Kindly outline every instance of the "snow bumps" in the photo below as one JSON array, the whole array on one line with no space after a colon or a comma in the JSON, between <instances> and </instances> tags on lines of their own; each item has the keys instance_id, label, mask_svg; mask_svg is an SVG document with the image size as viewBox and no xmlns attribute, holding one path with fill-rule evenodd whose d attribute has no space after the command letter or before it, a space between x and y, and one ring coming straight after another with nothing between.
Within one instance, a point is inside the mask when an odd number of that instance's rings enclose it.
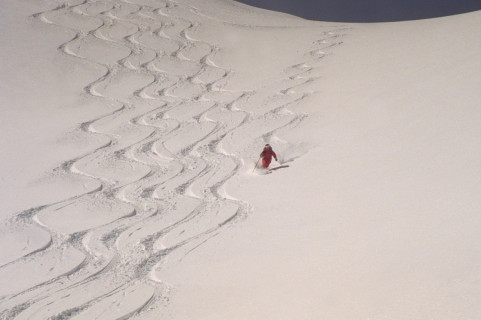
<instances>
[{"instance_id":1,"label":"snow bumps","mask_svg":"<svg viewBox=\"0 0 481 320\"><path fill-rule=\"evenodd\" d=\"M100 76L88 83L78 95L85 101L96 101L104 111L102 116L80 124L76 133L84 143L83 152L55 169L55 174L78 179L84 184L84 191L66 199L21 212L10 222L8 239L18 239L25 244L2 257L1 278L6 279L1 294L2 317L20 319L72 318L81 319L152 318L169 300L172 287L162 277L163 268L175 266L187 253L247 216L251 209L248 204L230 194L226 184L246 172L251 157L255 157L259 144L275 141L280 154L290 148L288 140L281 138L285 131L300 124L307 115L292 108L316 90L317 64L339 43L334 36L342 33L345 28L329 27L313 36L300 36L297 44L303 53L291 52L281 60L268 63L262 72L253 72L266 61L272 60L271 51L261 55L257 64L245 60L239 52L264 41L281 27L266 27L221 21L210 13L216 8L197 8L182 2L137 0L119 1L65 1L56 8L37 14L33 17L74 35L58 49L72 58L72 62L95 69ZM290 40L303 29L311 26L294 26L285 28L282 34ZM227 35L242 35L236 39L253 39L251 43L239 43Z\"/></svg>"}]
</instances>

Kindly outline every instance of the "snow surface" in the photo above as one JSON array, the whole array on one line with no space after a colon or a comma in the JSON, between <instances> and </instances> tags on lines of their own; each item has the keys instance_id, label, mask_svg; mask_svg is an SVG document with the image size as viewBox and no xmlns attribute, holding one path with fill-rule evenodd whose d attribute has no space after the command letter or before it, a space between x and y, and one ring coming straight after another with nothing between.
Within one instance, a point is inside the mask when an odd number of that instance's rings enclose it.
<instances>
[{"instance_id":1,"label":"snow surface","mask_svg":"<svg viewBox=\"0 0 481 320\"><path fill-rule=\"evenodd\" d=\"M254 8L226 0L58 0L0 1L0 153L0 319L477 319L481 317L481 197L481 111L481 12L428 20L372 24L347 24L316 22ZM271 171L253 170L264 143L270 143L279 156Z\"/></svg>"}]
</instances>

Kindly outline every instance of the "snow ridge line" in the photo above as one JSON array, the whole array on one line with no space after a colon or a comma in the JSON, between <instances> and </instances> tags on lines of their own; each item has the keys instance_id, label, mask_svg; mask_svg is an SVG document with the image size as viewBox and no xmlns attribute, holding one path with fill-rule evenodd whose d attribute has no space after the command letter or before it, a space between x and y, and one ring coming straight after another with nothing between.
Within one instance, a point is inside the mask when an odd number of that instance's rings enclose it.
<instances>
[{"instance_id":1,"label":"snow ridge line","mask_svg":"<svg viewBox=\"0 0 481 320\"><path fill-rule=\"evenodd\" d=\"M66 162L57 170L69 175L77 175L97 181L100 186L80 195L21 214L25 219L16 223L37 224L51 233L50 245L11 263L12 267L38 261L69 249L81 262L70 267L63 273L46 272L43 281L5 295L0 301L4 310L0 315L9 319L89 319L101 316L113 302L121 303L123 297L140 296L137 302L110 315L108 319L149 318L168 301L170 286L162 281L159 272L167 263L175 263L226 228L247 216L250 211L249 205L228 195L225 190L225 184L242 171L243 163L237 151L232 149L238 138L253 122L273 118L275 125L260 136L249 137L248 146L271 141L279 131L301 124L306 115L290 112L288 107L307 97L309 93L302 92L302 86L317 79L309 74L315 67L304 64L285 71L288 85L274 95L288 98L286 102L274 105L260 115L238 107L261 93L257 91L230 92L222 89L233 75L231 71L218 67L214 61L219 48L188 35L200 26L198 21L191 21L172 11L190 10L187 6L171 1L80 1L70 0L51 10L39 13L32 17L75 32L75 36L59 47L62 52L105 70L104 74L83 89L89 97L102 100L113 109L102 116L80 125L79 129L87 135L105 138L102 143L87 153ZM81 217L91 211L92 224L66 226L60 219ZM311 52L308 58L316 63L325 53ZM99 53L106 53L100 62ZM279 122L287 113L289 118Z\"/></svg>"}]
</instances>

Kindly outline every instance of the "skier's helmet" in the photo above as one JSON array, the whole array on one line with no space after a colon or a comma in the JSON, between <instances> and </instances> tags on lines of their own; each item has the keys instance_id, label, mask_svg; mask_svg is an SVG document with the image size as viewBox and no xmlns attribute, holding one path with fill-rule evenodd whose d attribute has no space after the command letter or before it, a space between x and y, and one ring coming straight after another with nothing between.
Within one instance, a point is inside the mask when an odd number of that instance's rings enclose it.
<instances>
[{"instance_id":1,"label":"skier's helmet","mask_svg":"<svg viewBox=\"0 0 481 320\"><path fill-rule=\"evenodd\" d=\"M271 149L271 148L270 144L266 144L264 148L267 149Z\"/></svg>"}]
</instances>

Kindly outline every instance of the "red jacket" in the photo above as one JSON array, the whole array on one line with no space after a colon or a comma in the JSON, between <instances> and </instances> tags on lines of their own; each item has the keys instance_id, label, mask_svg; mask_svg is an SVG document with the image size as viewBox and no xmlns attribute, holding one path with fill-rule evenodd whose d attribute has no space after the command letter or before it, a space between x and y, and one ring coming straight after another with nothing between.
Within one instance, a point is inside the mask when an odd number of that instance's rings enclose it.
<instances>
[{"instance_id":1,"label":"red jacket","mask_svg":"<svg viewBox=\"0 0 481 320\"><path fill-rule=\"evenodd\" d=\"M270 160L273 156L276 161L277 161L277 157L275 152L271 149L273 148L265 148L260 155L261 158L266 158Z\"/></svg>"}]
</instances>

